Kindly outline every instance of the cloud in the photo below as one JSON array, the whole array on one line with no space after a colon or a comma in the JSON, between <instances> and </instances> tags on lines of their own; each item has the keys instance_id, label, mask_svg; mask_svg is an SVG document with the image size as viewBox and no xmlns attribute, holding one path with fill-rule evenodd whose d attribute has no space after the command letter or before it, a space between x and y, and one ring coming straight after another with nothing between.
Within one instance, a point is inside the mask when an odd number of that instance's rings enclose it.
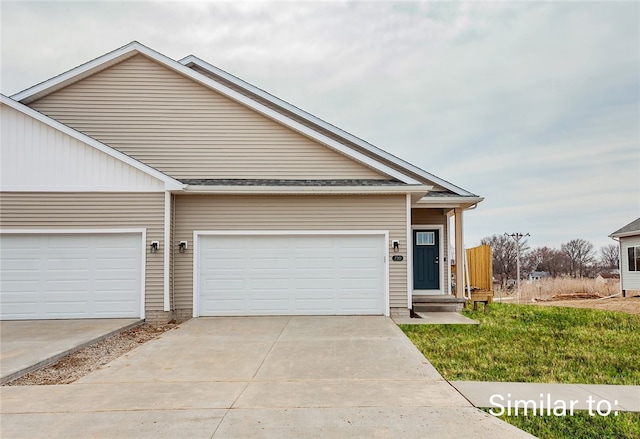
<instances>
[{"instance_id":1,"label":"cloud","mask_svg":"<svg viewBox=\"0 0 640 439\"><path fill-rule=\"evenodd\" d=\"M468 242L498 232L527 228L551 245L577 237L596 240L640 215L640 38L640 3L634 2L138 2L2 2L2 93L14 93L136 39L176 60L192 53L438 176L487 198L467 218Z\"/></svg>"}]
</instances>

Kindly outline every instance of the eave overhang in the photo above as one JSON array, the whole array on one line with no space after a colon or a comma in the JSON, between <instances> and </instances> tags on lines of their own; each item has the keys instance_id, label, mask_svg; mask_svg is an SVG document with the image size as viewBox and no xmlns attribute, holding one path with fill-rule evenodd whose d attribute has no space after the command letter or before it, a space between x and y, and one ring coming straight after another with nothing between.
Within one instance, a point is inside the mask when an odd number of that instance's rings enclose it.
<instances>
[{"instance_id":1,"label":"eave overhang","mask_svg":"<svg viewBox=\"0 0 640 439\"><path fill-rule=\"evenodd\" d=\"M422 185L380 186L287 186L282 185L274 186L244 186L230 185L226 186L222 185L186 185L184 189L178 192L185 193L219 195L375 195L408 194L417 199L432 190L434 186Z\"/></svg>"},{"instance_id":2,"label":"eave overhang","mask_svg":"<svg viewBox=\"0 0 640 439\"><path fill-rule=\"evenodd\" d=\"M620 233L616 233L608 235L612 239L629 237L636 236L640 236L640 231L628 231L630 232Z\"/></svg>"},{"instance_id":3,"label":"eave overhang","mask_svg":"<svg viewBox=\"0 0 640 439\"><path fill-rule=\"evenodd\" d=\"M447 196L445 197L423 197L413 203L412 207L417 208L438 208L449 209L458 208L467 209L472 207L483 201L485 198L474 196L475 197L453 196Z\"/></svg>"}]
</instances>

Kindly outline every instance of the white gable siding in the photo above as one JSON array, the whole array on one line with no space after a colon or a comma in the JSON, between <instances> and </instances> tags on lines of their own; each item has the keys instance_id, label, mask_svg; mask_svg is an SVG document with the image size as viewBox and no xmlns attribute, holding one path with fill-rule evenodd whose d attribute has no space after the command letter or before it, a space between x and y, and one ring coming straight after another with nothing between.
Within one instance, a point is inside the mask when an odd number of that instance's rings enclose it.
<instances>
[{"instance_id":1,"label":"white gable siding","mask_svg":"<svg viewBox=\"0 0 640 439\"><path fill-rule=\"evenodd\" d=\"M640 236L635 236L631 237L624 237L620 238L621 254L620 252L621 272L621 288L626 291L633 291L640 290L640 271L629 271L628 250L629 247L640 246Z\"/></svg>"},{"instance_id":2,"label":"white gable siding","mask_svg":"<svg viewBox=\"0 0 640 439\"><path fill-rule=\"evenodd\" d=\"M2 191L121 191L135 192L164 190L164 183L157 179L117 159L6 105L1 106L1 144L0 187Z\"/></svg>"}]
</instances>

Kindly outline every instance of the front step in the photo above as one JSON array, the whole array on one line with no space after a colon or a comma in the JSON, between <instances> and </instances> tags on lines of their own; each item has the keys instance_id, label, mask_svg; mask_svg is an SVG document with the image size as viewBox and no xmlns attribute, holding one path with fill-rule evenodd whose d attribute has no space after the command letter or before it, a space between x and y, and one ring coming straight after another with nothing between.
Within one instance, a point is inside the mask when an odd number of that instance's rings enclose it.
<instances>
[{"instance_id":1,"label":"front step","mask_svg":"<svg viewBox=\"0 0 640 439\"><path fill-rule=\"evenodd\" d=\"M465 304L465 299L452 296L436 296L414 295L412 298L414 312L460 312Z\"/></svg>"}]
</instances>

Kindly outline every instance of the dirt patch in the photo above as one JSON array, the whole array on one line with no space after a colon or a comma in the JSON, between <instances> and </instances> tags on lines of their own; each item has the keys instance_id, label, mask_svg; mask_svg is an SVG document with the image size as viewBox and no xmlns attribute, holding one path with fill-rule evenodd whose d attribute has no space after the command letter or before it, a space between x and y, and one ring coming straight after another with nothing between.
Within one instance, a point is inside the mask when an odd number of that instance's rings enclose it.
<instances>
[{"instance_id":1,"label":"dirt patch","mask_svg":"<svg viewBox=\"0 0 640 439\"><path fill-rule=\"evenodd\" d=\"M621 312L632 314L640 315L640 296L633 296L624 298L620 297L605 299L575 299L569 300L563 299L547 301L538 301L533 304L544 306L556 306L580 308L587 308L598 309Z\"/></svg>"},{"instance_id":2,"label":"dirt patch","mask_svg":"<svg viewBox=\"0 0 640 439\"><path fill-rule=\"evenodd\" d=\"M25 375L4 385L10 386L68 384L73 382L119 357L144 343L157 337L169 330L176 328L177 324L170 324L159 326L150 326L145 324L141 326L124 331L62 358L53 364Z\"/></svg>"}]
</instances>

